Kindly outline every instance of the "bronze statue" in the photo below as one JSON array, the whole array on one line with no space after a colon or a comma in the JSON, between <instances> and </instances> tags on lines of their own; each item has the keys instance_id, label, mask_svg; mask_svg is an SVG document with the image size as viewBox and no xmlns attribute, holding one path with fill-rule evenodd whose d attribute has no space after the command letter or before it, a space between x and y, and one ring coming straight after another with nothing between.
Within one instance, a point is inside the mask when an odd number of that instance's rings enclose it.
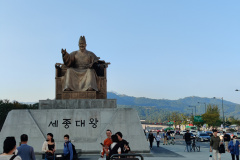
<instances>
[{"instance_id":1,"label":"bronze statue","mask_svg":"<svg viewBox=\"0 0 240 160\"><path fill-rule=\"evenodd\" d=\"M69 67L66 71L65 75L61 77L62 86L62 90L65 91L98 91L97 78L96 72L93 68L94 63L98 62L100 58L95 55L94 53L87 50L86 49L87 44L84 36L81 36L79 40L79 50L77 51L73 51L73 52L69 54L66 50L62 49L61 51L63 59L64 65L68 67Z\"/></svg>"}]
</instances>

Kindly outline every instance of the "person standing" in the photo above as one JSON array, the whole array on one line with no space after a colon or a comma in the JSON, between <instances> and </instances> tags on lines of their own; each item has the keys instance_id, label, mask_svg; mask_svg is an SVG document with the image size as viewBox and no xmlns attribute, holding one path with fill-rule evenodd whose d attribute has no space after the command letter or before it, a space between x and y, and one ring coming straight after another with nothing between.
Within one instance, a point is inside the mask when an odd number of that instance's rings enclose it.
<instances>
[{"instance_id":1,"label":"person standing","mask_svg":"<svg viewBox=\"0 0 240 160\"><path fill-rule=\"evenodd\" d=\"M163 135L164 140L163 145L167 145L167 135L165 129Z\"/></svg>"},{"instance_id":2,"label":"person standing","mask_svg":"<svg viewBox=\"0 0 240 160\"><path fill-rule=\"evenodd\" d=\"M111 137L112 141L112 143L107 150L107 148L104 148L105 151L109 156L106 157L107 160L111 160L110 159L113 154L121 154L121 148L119 144L118 143L118 137L116 135L112 135Z\"/></svg>"},{"instance_id":3,"label":"person standing","mask_svg":"<svg viewBox=\"0 0 240 160\"><path fill-rule=\"evenodd\" d=\"M0 155L0 160L22 160L20 156L14 155L14 153L16 149L16 141L14 137L6 137L5 141L4 139L3 148L3 154Z\"/></svg>"},{"instance_id":4,"label":"person standing","mask_svg":"<svg viewBox=\"0 0 240 160\"><path fill-rule=\"evenodd\" d=\"M66 160L73 160L73 155L74 157L73 153L73 149L72 144L69 140L69 135L64 135L64 144L63 155L63 159Z\"/></svg>"},{"instance_id":5,"label":"person standing","mask_svg":"<svg viewBox=\"0 0 240 160\"><path fill-rule=\"evenodd\" d=\"M118 138L118 142L121 148L121 154L125 153L123 154L125 154L129 152L130 150L129 143L121 137L123 137L123 136L121 132L118 132L115 134Z\"/></svg>"},{"instance_id":6,"label":"person standing","mask_svg":"<svg viewBox=\"0 0 240 160\"><path fill-rule=\"evenodd\" d=\"M159 132L157 132L156 138L155 138L157 143L157 147L159 147L161 138L161 134L160 136Z\"/></svg>"},{"instance_id":7,"label":"person standing","mask_svg":"<svg viewBox=\"0 0 240 160\"><path fill-rule=\"evenodd\" d=\"M104 141L101 155L101 158L103 158L105 153L106 153L106 159L109 159L110 158L108 154L108 152L104 152L109 149L110 145L113 143L111 138L112 134L111 130L107 129L109 130L106 130L106 133L107 137Z\"/></svg>"},{"instance_id":8,"label":"person standing","mask_svg":"<svg viewBox=\"0 0 240 160\"><path fill-rule=\"evenodd\" d=\"M54 142L53 135L52 133L48 133L47 136L47 140L43 143L42 150L45 154L45 160L53 160L55 159L54 154L56 150L56 143Z\"/></svg>"},{"instance_id":9,"label":"person standing","mask_svg":"<svg viewBox=\"0 0 240 160\"><path fill-rule=\"evenodd\" d=\"M155 137L152 132L151 130L148 136L148 139L150 143L150 149L152 149L152 145Z\"/></svg>"},{"instance_id":10,"label":"person standing","mask_svg":"<svg viewBox=\"0 0 240 160\"><path fill-rule=\"evenodd\" d=\"M24 134L23 135L22 134L20 138L21 140L21 144L17 149L18 153L17 151L17 155L18 155L24 160L35 160L35 156L33 147L32 147L28 145L27 146L28 139L28 135Z\"/></svg>"},{"instance_id":11,"label":"person standing","mask_svg":"<svg viewBox=\"0 0 240 160\"><path fill-rule=\"evenodd\" d=\"M184 136L184 137L186 144L187 152L191 151L192 150L191 145L191 140L192 136L191 138L191 132L190 134L188 129L187 131Z\"/></svg>"},{"instance_id":12,"label":"person standing","mask_svg":"<svg viewBox=\"0 0 240 160\"><path fill-rule=\"evenodd\" d=\"M235 160L235 156L236 158L236 160L240 160L239 159L239 148L240 144L238 140L237 141L237 136L233 136L233 140L230 141L228 146L228 150L231 154L232 160Z\"/></svg>"},{"instance_id":13,"label":"person standing","mask_svg":"<svg viewBox=\"0 0 240 160\"><path fill-rule=\"evenodd\" d=\"M223 137L225 145L226 152L228 150L228 146L229 142L231 139L230 135L228 133L227 135L225 131L223 131L224 137Z\"/></svg>"},{"instance_id":14,"label":"person standing","mask_svg":"<svg viewBox=\"0 0 240 160\"><path fill-rule=\"evenodd\" d=\"M219 148L221 141L219 136L217 136L217 130L213 130L213 136L211 137L210 144L210 152L214 153L213 154L213 159L215 160L219 159L217 160L221 160L221 154L219 152Z\"/></svg>"}]
</instances>

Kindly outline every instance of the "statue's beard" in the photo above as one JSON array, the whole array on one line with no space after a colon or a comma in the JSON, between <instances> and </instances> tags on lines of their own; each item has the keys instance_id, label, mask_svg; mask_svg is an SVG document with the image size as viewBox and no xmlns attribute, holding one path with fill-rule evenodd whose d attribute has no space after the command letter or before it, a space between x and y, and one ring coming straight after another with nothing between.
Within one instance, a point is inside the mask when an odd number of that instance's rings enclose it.
<instances>
[{"instance_id":1,"label":"statue's beard","mask_svg":"<svg viewBox=\"0 0 240 160\"><path fill-rule=\"evenodd\" d=\"M83 53L87 50L85 49L79 49L80 52Z\"/></svg>"}]
</instances>

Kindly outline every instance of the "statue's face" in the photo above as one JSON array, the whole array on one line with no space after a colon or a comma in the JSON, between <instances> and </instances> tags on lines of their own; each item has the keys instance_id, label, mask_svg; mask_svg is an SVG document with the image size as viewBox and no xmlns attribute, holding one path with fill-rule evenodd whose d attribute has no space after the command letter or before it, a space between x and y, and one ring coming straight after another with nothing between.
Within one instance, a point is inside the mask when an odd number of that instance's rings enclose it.
<instances>
[{"instance_id":1,"label":"statue's face","mask_svg":"<svg viewBox=\"0 0 240 160\"><path fill-rule=\"evenodd\" d=\"M86 43L80 43L79 46L80 51L83 52L86 50Z\"/></svg>"}]
</instances>

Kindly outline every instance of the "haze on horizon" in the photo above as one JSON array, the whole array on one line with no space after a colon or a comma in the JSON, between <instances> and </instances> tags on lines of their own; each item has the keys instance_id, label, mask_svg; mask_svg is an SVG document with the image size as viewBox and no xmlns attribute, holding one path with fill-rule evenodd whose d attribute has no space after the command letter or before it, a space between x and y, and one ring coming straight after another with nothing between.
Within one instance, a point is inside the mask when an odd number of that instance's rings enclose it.
<instances>
[{"instance_id":1,"label":"haze on horizon","mask_svg":"<svg viewBox=\"0 0 240 160\"><path fill-rule=\"evenodd\" d=\"M240 89L240 32L239 9L240 1L234 0L230 2L221 0L185 1L144 1L140 2L136 0L130 1L74 1L70 2L53 0L54 1L8 1L0 1L0 53L1 57L0 70L1 75L0 82L0 99L8 99L23 102L36 102L41 99L55 99L55 63L62 63L61 48L66 48L69 53L78 49L78 40L81 35L86 35L87 49L93 52L107 62L112 62L108 69L108 91L113 91L131 96L158 99L177 99L190 96L209 97L222 97L230 102L240 103L240 92L235 92L235 89Z\"/></svg>"}]
</instances>

